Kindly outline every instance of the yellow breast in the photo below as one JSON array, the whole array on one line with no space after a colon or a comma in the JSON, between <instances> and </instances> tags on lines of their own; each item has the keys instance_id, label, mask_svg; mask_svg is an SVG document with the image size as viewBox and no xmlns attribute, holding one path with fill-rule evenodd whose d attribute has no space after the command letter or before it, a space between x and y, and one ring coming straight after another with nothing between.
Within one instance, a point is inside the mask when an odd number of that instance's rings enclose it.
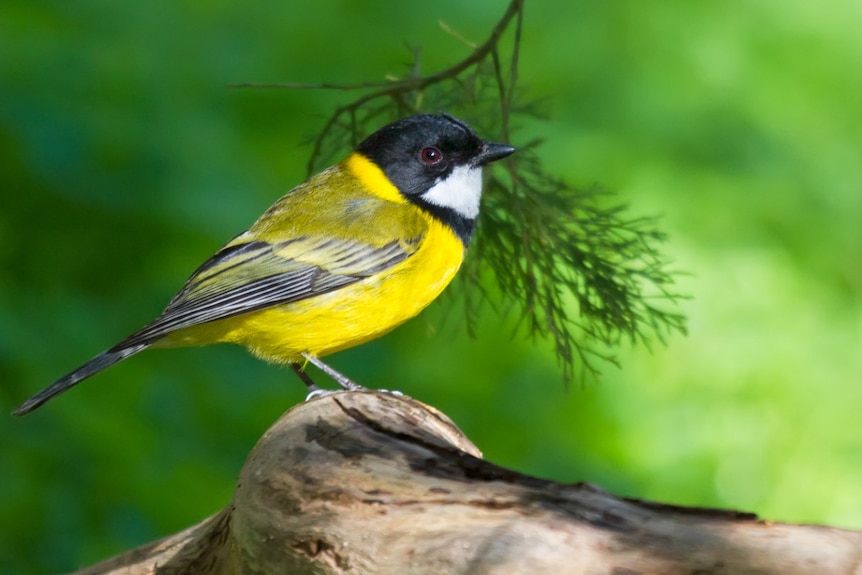
<instances>
[{"instance_id":1,"label":"yellow breast","mask_svg":"<svg viewBox=\"0 0 862 575\"><path fill-rule=\"evenodd\" d=\"M438 296L454 277L463 260L464 248L460 241L448 227L433 219L421 246L412 256L387 270L335 291L297 302L250 313L194 327L194 340L231 342L244 345L256 356L276 363L303 362L301 353L307 352L317 356L322 356L366 342L382 335L416 315Z\"/></svg>"}]
</instances>

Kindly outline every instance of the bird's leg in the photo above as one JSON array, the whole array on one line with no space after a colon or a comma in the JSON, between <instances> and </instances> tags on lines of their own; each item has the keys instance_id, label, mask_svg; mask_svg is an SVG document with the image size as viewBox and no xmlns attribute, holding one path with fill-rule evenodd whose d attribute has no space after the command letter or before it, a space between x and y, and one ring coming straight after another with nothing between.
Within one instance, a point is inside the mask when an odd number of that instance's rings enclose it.
<instances>
[{"instance_id":1,"label":"bird's leg","mask_svg":"<svg viewBox=\"0 0 862 575\"><path fill-rule=\"evenodd\" d=\"M307 373L305 372L303 367L297 364L291 363L289 365L306 386L311 393L319 392L320 388L316 385Z\"/></svg>"},{"instance_id":2,"label":"bird's leg","mask_svg":"<svg viewBox=\"0 0 862 575\"><path fill-rule=\"evenodd\" d=\"M307 361L314 365L338 383L343 389L351 391L358 391L365 390L365 388L357 384L319 359L315 356L307 352L303 352L302 355ZM303 375L307 376L303 371Z\"/></svg>"},{"instance_id":3,"label":"bird's leg","mask_svg":"<svg viewBox=\"0 0 862 575\"><path fill-rule=\"evenodd\" d=\"M306 385L309 392L306 397L306 401L330 395L337 392L335 391L322 389L318 387L304 369L307 362L302 365L290 363L290 366L296 374L303 382Z\"/></svg>"}]
</instances>

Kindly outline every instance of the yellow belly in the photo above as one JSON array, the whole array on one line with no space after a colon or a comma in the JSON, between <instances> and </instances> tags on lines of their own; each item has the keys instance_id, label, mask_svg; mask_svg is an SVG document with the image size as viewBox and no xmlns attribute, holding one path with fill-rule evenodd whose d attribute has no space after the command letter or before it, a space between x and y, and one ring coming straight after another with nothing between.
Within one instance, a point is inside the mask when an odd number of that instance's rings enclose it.
<instances>
[{"instance_id":1,"label":"yellow belly","mask_svg":"<svg viewBox=\"0 0 862 575\"><path fill-rule=\"evenodd\" d=\"M168 336L162 345L200 345L217 342L244 344L255 356L276 363L303 363L302 352L321 356L361 344L384 334L417 314L435 299L451 281L461 264L464 252L463 244L448 227L433 220L421 247L410 257L385 271L329 293L292 303L184 329Z\"/></svg>"}]
</instances>

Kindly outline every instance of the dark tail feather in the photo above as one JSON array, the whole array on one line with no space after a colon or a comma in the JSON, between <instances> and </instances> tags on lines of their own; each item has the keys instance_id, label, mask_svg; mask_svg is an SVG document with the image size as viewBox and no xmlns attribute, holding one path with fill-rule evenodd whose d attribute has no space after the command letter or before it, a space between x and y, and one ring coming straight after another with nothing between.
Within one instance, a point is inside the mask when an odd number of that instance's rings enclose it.
<instances>
[{"instance_id":1,"label":"dark tail feather","mask_svg":"<svg viewBox=\"0 0 862 575\"><path fill-rule=\"evenodd\" d=\"M134 345L118 349L113 348L100 354L70 373L55 382L26 401L13 411L13 415L19 416L24 415L34 410L52 398L66 391L82 381L124 359L141 351L150 345L150 343L139 343Z\"/></svg>"}]
</instances>

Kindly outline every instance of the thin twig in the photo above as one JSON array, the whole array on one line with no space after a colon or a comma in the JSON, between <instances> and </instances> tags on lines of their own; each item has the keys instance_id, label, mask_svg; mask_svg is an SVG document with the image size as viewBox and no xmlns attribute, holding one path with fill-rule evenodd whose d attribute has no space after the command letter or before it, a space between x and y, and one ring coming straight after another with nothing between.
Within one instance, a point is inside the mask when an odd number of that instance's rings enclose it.
<instances>
[{"instance_id":1,"label":"thin twig","mask_svg":"<svg viewBox=\"0 0 862 575\"><path fill-rule=\"evenodd\" d=\"M300 89L320 89L345 91L371 89L372 91L347 104L336 108L314 140L313 148L307 167L308 174L313 173L316 160L320 154L324 143L335 125L344 114L351 114L373 100L383 97L391 97L397 101L402 94L414 91L421 91L431 86L456 77L464 71L481 62L494 50L513 17L522 11L524 0L512 0L499 22L495 25L486 41L474 49L469 56L456 64L439 72L426 76L411 76L401 80L379 83L335 84L331 83L312 84L300 83L245 83L232 85L238 88L277 88Z\"/></svg>"},{"instance_id":2,"label":"thin twig","mask_svg":"<svg viewBox=\"0 0 862 575\"><path fill-rule=\"evenodd\" d=\"M366 100L387 95L393 91L403 92L423 89L428 86L456 76L468 68L482 61L497 44L501 35L506 29L511 19L522 10L523 0L513 0L508 7L506 12L501 19L493 29L488 39L474 50L468 57L456 64L435 74L423 77L411 77L397 81L377 83L339 84L327 83L314 84L302 83L242 83L230 85L236 88L274 88L307 89L350 90L381 88L380 90L366 96Z\"/></svg>"}]
</instances>

